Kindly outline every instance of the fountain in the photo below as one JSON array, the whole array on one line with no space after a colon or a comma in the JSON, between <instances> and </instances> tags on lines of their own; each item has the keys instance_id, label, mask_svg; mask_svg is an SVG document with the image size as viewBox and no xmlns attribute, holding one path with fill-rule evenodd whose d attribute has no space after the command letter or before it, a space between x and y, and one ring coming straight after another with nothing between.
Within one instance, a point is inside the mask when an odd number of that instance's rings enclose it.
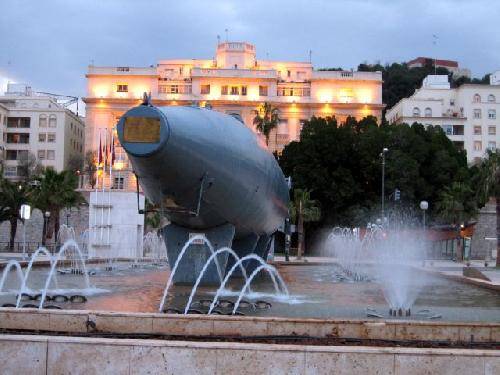
<instances>
[{"instance_id":1,"label":"fountain","mask_svg":"<svg viewBox=\"0 0 500 375\"><path fill-rule=\"evenodd\" d=\"M61 248L58 253L55 259L52 263L49 274L48 274L44 288L42 291L41 299L40 300L39 309L43 309L43 303L45 300L50 283L58 262L59 262L63 254L69 249L73 249L79 256L82 265L85 284L86 289L90 289L90 285L89 276L86 268L85 261L76 241L72 240L67 240Z\"/></svg>"},{"instance_id":2,"label":"fountain","mask_svg":"<svg viewBox=\"0 0 500 375\"><path fill-rule=\"evenodd\" d=\"M143 238L143 253L145 258L150 258L154 261L162 261L167 259L166 246L162 236L157 233L153 231L145 234Z\"/></svg>"},{"instance_id":3,"label":"fountain","mask_svg":"<svg viewBox=\"0 0 500 375\"><path fill-rule=\"evenodd\" d=\"M340 265L356 280L360 280L364 277L372 278L380 284L386 301L389 306L389 315L409 316L411 307L414 303L420 290L425 284L425 277L420 274L416 275L416 271L414 267L419 265L424 256L417 239L410 236L403 230L385 232L379 225L369 225L362 238L358 228L352 229L348 228L340 229L336 227L328 237L328 246L332 248L333 254Z\"/></svg>"},{"instance_id":4,"label":"fountain","mask_svg":"<svg viewBox=\"0 0 500 375\"><path fill-rule=\"evenodd\" d=\"M4 269L3 268L2 276L0 280L0 292L2 292L3 287L5 283L7 277L9 273L12 268L15 268L17 277L20 282L20 285L22 285L24 277L21 266L19 262L15 260L10 260L6 265Z\"/></svg>"}]
</instances>

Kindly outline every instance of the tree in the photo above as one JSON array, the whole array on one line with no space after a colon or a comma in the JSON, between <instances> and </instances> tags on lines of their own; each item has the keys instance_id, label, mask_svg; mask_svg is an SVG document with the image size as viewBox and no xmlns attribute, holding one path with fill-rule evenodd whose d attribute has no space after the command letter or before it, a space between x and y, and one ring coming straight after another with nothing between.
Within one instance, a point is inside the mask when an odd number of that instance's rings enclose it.
<instances>
[{"instance_id":1,"label":"tree","mask_svg":"<svg viewBox=\"0 0 500 375\"><path fill-rule=\"evenodd\" d=\"M41 164L37 159L30 151L21 155L18 159L18 168L17 166L18 175L22 180L26 182L34 180L43 170L43 166Z\"/></svg>"},{"instance_id":2,"label":"tree","mask_svg":"<svg viewBox=\"0 0 500 375\"><path fill-rule=\"evenodd\" d=\"M323 214L319 222L308 226L312 230L320 226L359 226L376 219L380 211L381 181L381 161L379 155L383 147L387 147L385 183L387 193L397 188L401 191L401 201L397 204L409 210L418 209L418 204L422 199L431 202L430 219L435 217L435 204L440 198L441 192L453 182L464 182L469 180L471 175L464 152L459 150L446 136L440 127L425 127L420 124L406 125L392 125L384 123L378 126L375 118L368 117L358 121L352 117L340 126L334 117L324 118L313 117L304 124L299 141L295 141L286 146L279 160L280 165L285 174L292 177L295 188L312 191L315 199L320 202ZM474 197L470 194L472 202Z\"/></svg>"},{"instance_id":3,"label":"tree","mask_svg":"<svg viewBox=\"0 0 500 375\"><path fill-rule=\"evenodd\" d=\"M294 191L294 198L290 205L289 209L292 222L297 223L298 239L298 250L297 257L299 260L304 252L305 254L305 240L304 242L305 234L304 223L306 222L319 221L321 216L321 211L317 201L311 199L311 194L310 190L296 189Z\"/></svg>"},{"instance_id":4,"label":"tree","mask_svg":"<svg viewBox=\"0 0 500 375\"><path fill-rule=\"evenodd\" d=\"M40 186L36 191L33 198L34 206L44 212L48 211L50 214L48 225L42 237L42 242L45 244L47 238L51 238L54 233L57 235L60 225L60 211L64 208L68 208L76 206L84 202L84 198L80 193L76 191L78 181L74 173L70 171L63 171L59 173L52 168L47 168L40 177Z\"/></svg>"},{"instance_id":5,"label":"tree","mask_svg":"<svg viewBox=\"0 0 500 375\"><path fill-rule=\"evenodd\" d=\"M87 151L85 155L84 162L83 171L84 175L88 175L89 181L90 184L92 189L95 187L96 183L97 161L96 152L94 151Z\"/></svg>"},{"instance_id":6,"label":"tree","mask_svg":"<svg viewBox=\"0 0 500 375\"><path fill-rule=\"evenodd\" d=\"M84 166L84 159L82 155L80 154L72 154L69 158L67 166L67 170L74 172L72 173L77 173L81 172Z\"/></svg>"},{"instance_id":7,"label":"tree","mask_svg":"<svg viewBox=\"0 0 500 375\"><path fill-rule=\"evenodd\" d=\"M477 213L475 202L470 200L470 197L473 192L471 188L465 182L453 182L451 186L445 187L440 195L440 198L436 205L438 215L447 222L453 224L458 229L459 225L466 222Z\"/></svg>"},{"instance_id":8,"label":"tree","mask_svg":"<svg viewBox=\"0 0 500 375\"><path fill-rule=\"evenodd\" d=\"M266 139L266 144L269 145L269 138L271 131L277 127L279 120L279 110L271 105L270 103L264 101L255 112L255 116L253 120L253 123L258 131L264 135Z\"/></svg>"},{"instance_id":9,"label":"tree","mask_svg":"<svg viewBox=\"0 0 500 375\"><path fill-rule=\"evenodd\" d=\"M25 223L20 217L20 211L21 205L28 203L31 193L31 187L25 182L17 182L11 181L1 176L0 177L0 223L4 221L10 221L10 234L9 249L13 251L17 229L18 219Z\"/></svg>"},{"instance_id":10,"label":"tree","mask_svg":"<svg viewBox=\"0 0 500 375\"><path fill-rule=\"evenodd\" d=\"M494 151L488 149L487 157L482 160L478 167L477 174L477 179L475 184L476 188L476 194L480 203L480 207L484 206L490 197L495 197L496 203L496 227L497 249L497 255L496 266L500 268L500 152L498 149Z\"/></svg>"}]
</instances>

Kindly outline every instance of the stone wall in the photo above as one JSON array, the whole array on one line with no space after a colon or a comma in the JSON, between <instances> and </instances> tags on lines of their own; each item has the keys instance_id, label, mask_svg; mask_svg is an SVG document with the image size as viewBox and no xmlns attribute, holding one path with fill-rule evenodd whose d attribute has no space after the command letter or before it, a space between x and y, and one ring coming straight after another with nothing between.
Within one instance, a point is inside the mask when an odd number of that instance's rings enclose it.
<instances>
[{"instance_id":1,"label":"stone wall","mask_svg":"<svg viewBox=\"0 0 500 375\"><path fill-rule=\"evenodd\" d=\"M167 373L172 374L354 374L496 374L500 373L500 352L492 350L396 348L378 347L318 346L174 341L118 339L71 337L0 335L0 351L2 374L151 374Z\"/></svg>"},{"instance_id":2,"label":"stone wall","mask_svg":"<svg viewBox=\"0 0 500 375\"><path fill-rule=\"evenodd\" d=\"M484 238L496 238L496 201L492 198L480 212L474 230L474 234L471 241L471 259L492 259L492 250L496 250L496 241L492 240L487 240Z\"/></svg>"}]
</instances>

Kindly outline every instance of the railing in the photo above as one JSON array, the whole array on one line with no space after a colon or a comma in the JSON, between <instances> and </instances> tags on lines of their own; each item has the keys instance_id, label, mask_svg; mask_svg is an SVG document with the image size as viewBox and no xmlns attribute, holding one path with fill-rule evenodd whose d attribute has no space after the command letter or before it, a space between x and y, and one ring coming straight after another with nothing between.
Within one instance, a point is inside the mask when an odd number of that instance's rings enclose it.
<instances>
[{"instance_id":1,"label":"railing","mask_svg":"<svg viewBox=\"0 0 500 375\"><path fill-rule=\"evenodd\" d=\"M157 71L156 68L150 67L103 67L89 66L87 74L110 75L157 75Z\"/></svg>"},{"instance_id":2,"label":"railing","mask_svg":"<svg viewBox=\"0 0 500 375\"><path fill-rule=\"evenodd\" d=\"M273 79L277 79L277 72L274 70L268 70L246 69L228 69L206 68L193 68L191 72L192 77L210 77L229 78L233 77L242 78L252 78Z\"/></svg>"},{"instance_id":3,"label":"railing","mask_svg":"<svg viewBox=\"0 0 500 375\"><path fill-rule=\"evenodd\" d=\"M363 80L378 81L382 81L382 72L362 72L340 71L312 71L312 79L328 79L351 80Z\"/></svg>"}]
</instances>

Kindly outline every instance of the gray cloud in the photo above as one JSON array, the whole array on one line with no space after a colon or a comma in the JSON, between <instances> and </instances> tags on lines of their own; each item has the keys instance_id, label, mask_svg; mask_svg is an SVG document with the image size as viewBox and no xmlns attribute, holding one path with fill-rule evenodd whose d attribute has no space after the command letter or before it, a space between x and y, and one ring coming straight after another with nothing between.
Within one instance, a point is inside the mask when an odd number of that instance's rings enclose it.
<instances>
[{"instance_id":1,"label":"gray cloud","mask_svg":"<svg viewBox=\"0 0 500 375\"><path fill-rule=\"evenodd\" d=\"M214 53L217 33L225 39L225 28L229 29L229 40L245 40L256 44L259 58L304 61L308 59L308 51L312 50L313 62L316 67L334 67L354 68L362 61L381 62L403 61L422 55L453 59L472 70L475 77L500 68L500 3L495 1L425 0L416 1L362 0L232 1L215 0L207 1L70 0L3 0L0 15L0 75L31 83L36 89L85 96L85 73L87 65L92 61L97 65L119 65L142 66L154 64L161 58L210 58ZM432 42L432 34L438 34L439 40L435 47Z\"/></svg>"}]
</instances>

